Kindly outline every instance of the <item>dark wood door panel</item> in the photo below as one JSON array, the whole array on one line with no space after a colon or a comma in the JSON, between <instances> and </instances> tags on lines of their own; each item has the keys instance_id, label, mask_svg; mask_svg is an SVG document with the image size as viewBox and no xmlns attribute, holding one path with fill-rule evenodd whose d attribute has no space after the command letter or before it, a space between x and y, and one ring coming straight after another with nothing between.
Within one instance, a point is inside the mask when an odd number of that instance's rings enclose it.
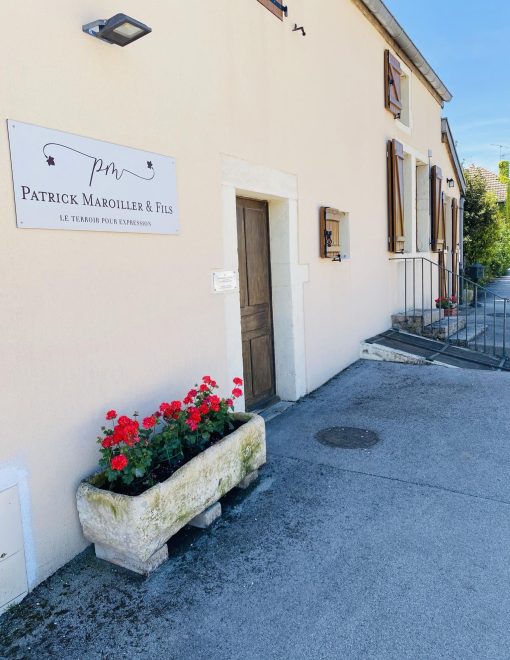
<instances>
[{"instance_id":1,"label":"dark wood door panel","mask_svg":"<svg viewBox=\"0 0 510 660\"><path fill-rule=\"evenodd\" d=\"M273 348L271 338L268 334L251 339L251 357L253 374L252 379L254 395L262 399L274 395L273 384L272 362L273 356Z\"/></svg>"},{"instance_id":2,"label":"dark wood door panel","mask_svg":"<svg viewBox=\"0 0 510 660\"><path fill-rule=\"evenodd\" d=\"M270 275L268 235L265 210L245 209L245 218L246 264L247 277L248 301L249 306L262 304L269 305L270 299Z\"/></svg>"},{"instance_id":3,"label":"dark wood door panel","mask_svg":"<svg viewBox=\"0 0 510 660\"><path fill-rule=\"evenodd\" d=\"M252 374L251 355L250 342L243 340L242 344L243 358L243 372L244 380L245 400L247 408L249 407L250 403L253 399Z\"/></svg>"},{"instance_id":4,"label":"dark wood door panel","mask_svg":"<svg viewBox=\"0 0 510 660\"><path fill-rule=\"evenodd\" d=\"M267 305L263 309L255 308L253 312L249 311L254 308L247 308L241 319L241 324L243 335L246 339L253 338L244 335L252 334L257 337L260 334L267 334L271 333L271 315Z\"/></svg>"},{"instance_id":5,"label":"dark wood door panel","mask_svg":"<svg viewBox=\"0 0 510 660\"><path fill-rule=\"evenodd\" d=\"M274 397L275 393L273 328L271 298L271 284L268 216L266 203L253 200L237 199L237 216L241 323L246 405L248 409Z\"/></svg>"},{"instance_id":6,"label":"dark wood door panel","mask_svg":"<svg viewBox=\"0 0 510 660\"><path fill-rule=\"evenodd\" d=\"M238 247L239 273L240 304L242 311L248 304L248 289L247 280L246 257L246 239L245 234L244 211L243 206L238 203L237 206L237 225Z\"/></svg>"}]
</instances>

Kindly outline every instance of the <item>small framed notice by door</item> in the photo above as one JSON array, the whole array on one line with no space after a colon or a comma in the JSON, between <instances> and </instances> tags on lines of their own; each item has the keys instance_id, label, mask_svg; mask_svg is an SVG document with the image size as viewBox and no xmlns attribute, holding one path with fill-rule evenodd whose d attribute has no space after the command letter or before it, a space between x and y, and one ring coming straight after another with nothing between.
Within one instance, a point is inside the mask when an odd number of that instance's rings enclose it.
<instances>
[{"instance_id":1,"label":"small framed notice by door","mask_svg":"<svg viewBox=\"0 0 510 660\"><path fill-rule=\"evenodd\" d=\"M221 293L231 291L235 291L238 287L238 282L237 275L235 271L227 270L229 271L214 271L212 275L213 279L213 291L216 293Z\"/></svg>"}]
</instances>

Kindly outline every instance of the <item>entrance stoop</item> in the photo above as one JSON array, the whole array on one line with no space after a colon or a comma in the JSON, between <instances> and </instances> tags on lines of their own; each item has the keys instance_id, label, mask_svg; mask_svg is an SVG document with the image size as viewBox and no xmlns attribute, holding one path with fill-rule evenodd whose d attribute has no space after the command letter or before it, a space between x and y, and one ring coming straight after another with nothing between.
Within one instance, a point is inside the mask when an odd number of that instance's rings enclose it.
<instances>
[{"instance_id":1,"label":"entrance stoop","mask_svg":"<svg viewBox=\"0 0 510 660\"><path fill-rule=\"evenodd\" d=\"M444 316L444 313L442 309L432 308L434 309L416 309L408 313L400 313L392 315L391 319L393 328L402 330L416 334L420 334L422 329L434 323L442 320Z\"/></svg>"},{"instance_id":2,"label":"entrance stoop","mask_svg":"<svg viewBox=\"0 0 510 660\"><path fill-rule=\"evenodd\" d=\"M375 336L361 343L360 357L364 359L389 361L413 364L433 364L456 368L487 370L510 371L510 358L502 358L466 348L443 343L437 340L392 329Z\"/></svg>"}]
</instances>

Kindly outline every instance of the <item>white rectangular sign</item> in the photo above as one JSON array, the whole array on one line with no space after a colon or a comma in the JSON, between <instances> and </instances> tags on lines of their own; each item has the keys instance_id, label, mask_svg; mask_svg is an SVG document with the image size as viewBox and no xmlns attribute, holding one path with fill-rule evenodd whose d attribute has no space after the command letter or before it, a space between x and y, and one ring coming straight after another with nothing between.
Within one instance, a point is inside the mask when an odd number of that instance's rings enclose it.
<instances>
[{"instance_id":1,"label":"white rectangular sign","mask_svg":"<svg viewBox=\"0 0 510 660\"><path fill-rule=\"evenodd\" d=\"M235 271L213 271L213 288L214 292L220 293L221 292L232 291L237 289L237 275Z\"/></svg>"},{"instance_id":2,"label":"white rectangular sign","mask_svg":"<svg viewBox=\"0 0 510 660\"><path fill-rule=\"evenodd\" d=\"M179 232L176 180L176 166L173 158L15 121L8 119L8 127L17 219L17 227L23 228L59 229L175 234Z\"/></svg>"}]
</instances>

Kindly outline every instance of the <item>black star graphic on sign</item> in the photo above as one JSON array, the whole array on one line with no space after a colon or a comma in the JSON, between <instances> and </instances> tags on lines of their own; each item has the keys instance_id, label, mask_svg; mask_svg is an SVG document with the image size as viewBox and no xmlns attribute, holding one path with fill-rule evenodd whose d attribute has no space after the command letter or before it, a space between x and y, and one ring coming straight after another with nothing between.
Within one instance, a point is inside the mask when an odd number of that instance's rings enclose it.
<instances>
[{"instance_id":1,"label":"black star graphic on sign","mask_svg":"<svg viewBox=\"0 0 510 660\"><path fill-rule=\"evenodd\" d=\"M50 157L47 157L46 161L49 166L54 166L55 164L54 158L52 156L48 156Z\"/></svg>"},{"instance_id":2,"label":"black star graphic on sign","mask_svg":"<svg viewBox=\"0 0 510 660\"><path fill-rule=\"evenodd\" d=\"M147 165L148 169L153 169L153 165L151 161L147 161Z\"/></svg>"}]
</instances>

